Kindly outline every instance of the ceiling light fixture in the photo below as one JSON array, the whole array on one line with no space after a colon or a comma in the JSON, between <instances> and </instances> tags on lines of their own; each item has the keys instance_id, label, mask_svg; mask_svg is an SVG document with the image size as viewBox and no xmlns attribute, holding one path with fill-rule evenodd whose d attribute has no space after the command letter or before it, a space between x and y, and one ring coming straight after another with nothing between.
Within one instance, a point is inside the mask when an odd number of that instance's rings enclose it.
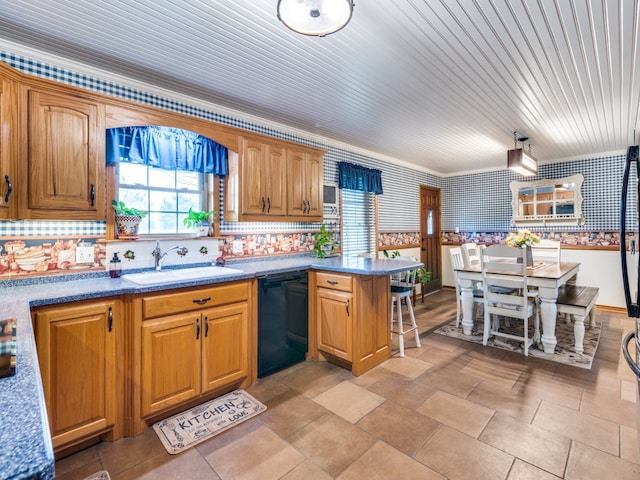
<instances>
[{"instance_id":1,"label":"ceiling light fixture","mask_svg":"<svg viewBox=\"0 0 640 480\"><path fill-rule=\"evenodd\" d=\"M277 6L277 16L280 21L291 30L305 35L322 37L335 32L343 28L350 20L352 16L354 4L352 0L279 0Z\"/></svg>"},{"instance_id":2,"label":"ceiling light fixture","mask_svg":"<svg viewBox=\"0 0 640 480\"><path fill-rule=\"evenodd\" d=\"M517 142L523 143L528 140L528 137L517 137L517 132L514 131L514 149L508 151L508 161L507 165L509 169L526 177L536 175L538 168L538 162L531 154L531 144L529 144L529 151L525 153L524 148L517 148Z\"/></svg>"}]
</instances>

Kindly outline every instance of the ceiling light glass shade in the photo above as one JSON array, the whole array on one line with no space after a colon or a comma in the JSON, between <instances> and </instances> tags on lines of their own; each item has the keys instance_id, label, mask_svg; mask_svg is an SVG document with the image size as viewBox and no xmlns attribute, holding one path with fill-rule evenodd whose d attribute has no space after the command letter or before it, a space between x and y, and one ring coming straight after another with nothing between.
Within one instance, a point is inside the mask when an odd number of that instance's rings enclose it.
<instances>
[{"instance_id":1,"label":"ceiling light glass shade","mask_svg":"<svg viewBox=\"0 0 640 480\"><path fill-rule=\"evenodd\" d=\"M314 36L325 36L341 29L350 21L353 11L353 0L279 0L277 6L277 15L279 20L292 30L305 35Z\"/></svg>"},{"instance_id":2,"label":"ceiling light glass shade","mask_svg":"<svg viewBox=\"0 0 640 480\"><path fill-rule=\"evenodd\" d=\"M519 148L508 151L508 168L524 176L533 176L537 174L538 167L537 160L521 148Z\"/></svg>"}]
</instances>

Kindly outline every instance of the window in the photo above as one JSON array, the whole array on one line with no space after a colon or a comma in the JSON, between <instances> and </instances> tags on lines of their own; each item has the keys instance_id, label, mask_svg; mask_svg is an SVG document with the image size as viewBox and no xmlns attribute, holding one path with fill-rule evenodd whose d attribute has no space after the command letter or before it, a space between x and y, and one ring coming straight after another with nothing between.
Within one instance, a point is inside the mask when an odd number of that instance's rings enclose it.
<instances>
[{"instance_id":1,"label":"window","mask_svg":"<svg viewBox=\"0 0 640 480\"><path fill-rule=\"evenodd\" d=\"M115 167L117 187L116 198L129 207L147 211L148 215L142 219L139 234L171 234L192 233L182 223L190 208L197 211L213 211L213 175L225 176L227 172L227 149L222 145L197 133L177 128L158 126L134 126L106 129L106 164Z\"/></svg>"},{"instance_id":2,"label":"window","mask_svg":"<svg viewBox=\"0 0 640 480\"><path fill-rule=\"evenodd\" d=\"M117 199L123 201L127 206L149 211L148 215L141 220L139 234L166 234L191 233L191 230L183 225L183 220L191 207L195 210L206 210L207 189L206 185L211 183L205 180L212 175L194 172L165 170L143 165L128 163L118 163L116 168L118 183Z\"/></svg>"},{"instance_id":3,"label":"window","mask_svg":"<svg viewBox=\"0 0 640 480\"><path fill-rule=\"evenodd\" d=\"M377 199L375 194L358 191L342 189L342 208L343 218L342 222L341 242L342 254L346 256L356 256L361 253L376 253L377 249L377 236L376 213Z\"/></svg>"}]
</instances>

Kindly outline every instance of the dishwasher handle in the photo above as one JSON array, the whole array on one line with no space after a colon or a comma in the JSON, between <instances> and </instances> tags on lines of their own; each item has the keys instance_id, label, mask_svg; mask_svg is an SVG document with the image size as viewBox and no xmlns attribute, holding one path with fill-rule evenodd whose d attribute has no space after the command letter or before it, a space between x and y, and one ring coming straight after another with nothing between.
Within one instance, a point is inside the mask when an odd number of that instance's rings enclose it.
<instances>
[{"instance_id":1,"label":"dishwasher handle","mask_svg":"<svg viewBox=\"0 0 640 480\"><path fill-rule=\"evenodd\" d=\"M258 277L259 283L262 289L262 291L266 293L270 288L275 288L280 287L284 284L295 282L298 282L307 278L305 273L300 274L300 273L295 272L293 273L284 274L268 275Z\"/></svg>"}]
</instances>

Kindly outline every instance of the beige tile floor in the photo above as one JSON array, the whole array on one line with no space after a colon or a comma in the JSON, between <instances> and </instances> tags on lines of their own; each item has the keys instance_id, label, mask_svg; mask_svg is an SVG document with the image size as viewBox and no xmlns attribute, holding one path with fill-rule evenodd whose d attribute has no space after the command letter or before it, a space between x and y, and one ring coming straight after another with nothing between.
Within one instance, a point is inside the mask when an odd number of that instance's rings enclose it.
<instances>
[{"instance_id":1,"label":"beige tile floor","mask_svg":"<svg viewBox=\"0 0 640 480\"><path fill-rule=\"evenodd\" d=\"M454 315L455 307L452 291L443 291L428 297L416 306L422 337L422 349L409 340L406 358L394 357L359 378L332 364L308 361L258 381L248 391L269 407L264 413L181 454L167 455L152 429L135 438L103 443L56 462L57 479L66 480L82 479L97 471L106 469L114 480L137 479L340 479L507 479L511 480L540 479L640 479L640 462L636 418L636 387L633 376L620 355L622 333L632 329L632 321L619 312L598 311L598 319L605 326L592 370L588 371L491 349L425 332Z\"/></svg>"}]
</instances>

